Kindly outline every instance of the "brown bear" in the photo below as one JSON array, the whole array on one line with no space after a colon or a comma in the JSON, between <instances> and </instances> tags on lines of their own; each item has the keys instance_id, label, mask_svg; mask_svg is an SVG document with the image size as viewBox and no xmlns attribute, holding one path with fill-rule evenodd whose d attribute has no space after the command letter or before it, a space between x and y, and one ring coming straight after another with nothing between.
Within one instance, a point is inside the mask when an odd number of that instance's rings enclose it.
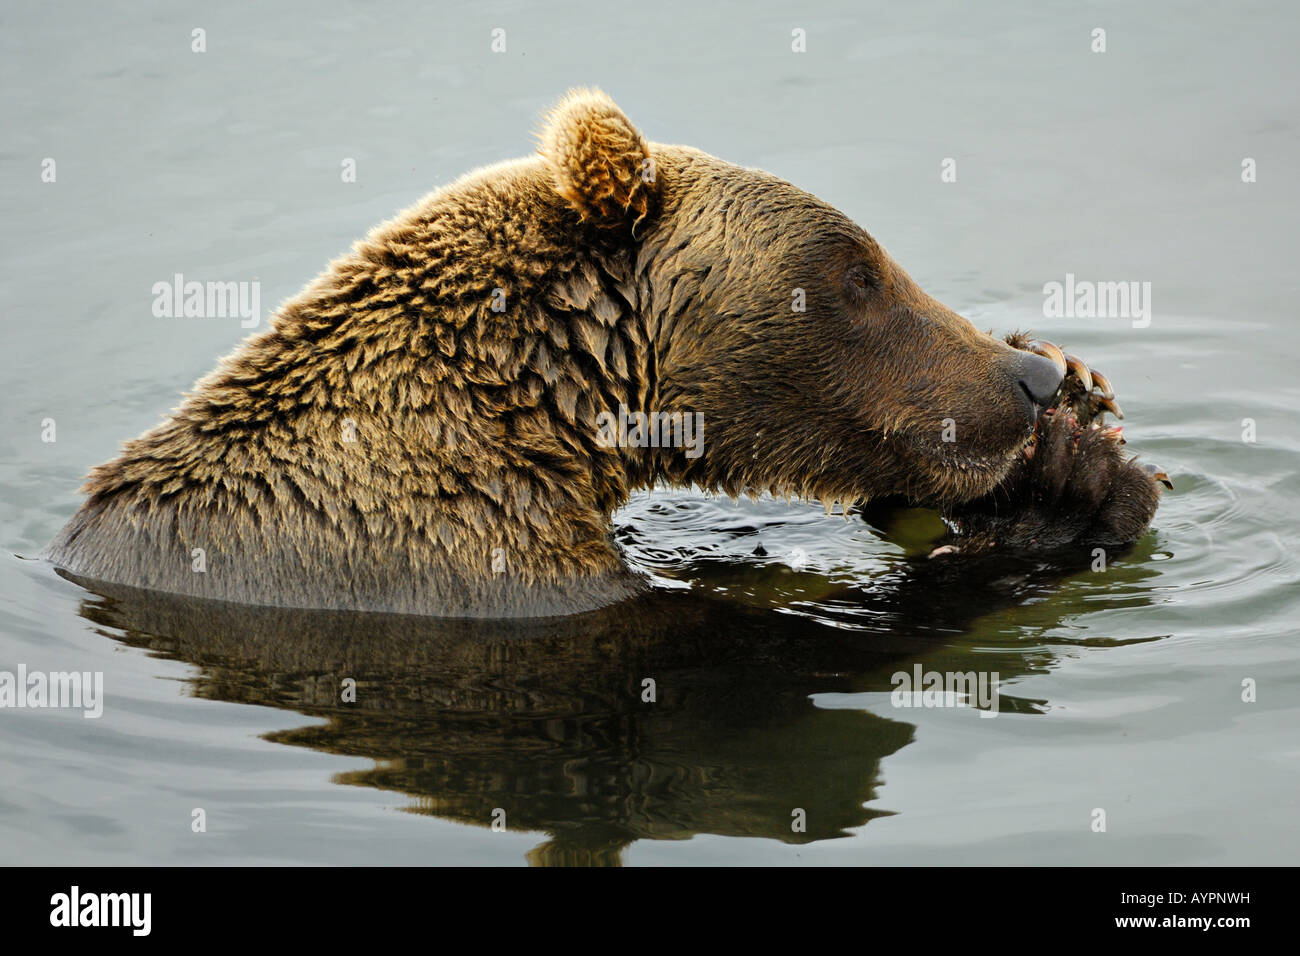
<instances>
[{"instance_id":1,"label":"brown bear","mask_svg":"<svg viewBox=\"0 0 1300 956\"><path fill-rule=\"evenodd\" d=\"M195 387L169 418L90 473L85 504L46 550L46 557L76 578L252 604L491 617L565 614L610 604L646 586L625 565L611 536L611 514L636 489L663 482L737 495L772 494L847 503L890 494L949 508L977 547L1129 543L1147 526L1156 505L1155 480L1120 456L1112 430L1085 428L1062 412L1040 454L1028 457L1040 412L1088 370L1049 347L997 341L925 294L865 231L832 207L766 172L734 166L692 148L650 144L606 95L582 89L567 96L546 120L538 157L492 165L437 190L357 243ZM1089 383L1081 407L1113 398L1103 380Z\"/></svg>"}]
</instances>

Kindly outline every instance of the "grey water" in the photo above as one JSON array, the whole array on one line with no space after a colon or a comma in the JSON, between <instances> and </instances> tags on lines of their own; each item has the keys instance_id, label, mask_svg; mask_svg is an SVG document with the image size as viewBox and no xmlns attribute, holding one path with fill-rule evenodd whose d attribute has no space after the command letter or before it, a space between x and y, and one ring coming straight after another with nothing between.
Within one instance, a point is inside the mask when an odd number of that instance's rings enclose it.
<instances>
[{"instance_id":1,"label":"grey water","mask_svg":"<svg viewBox=\"0 0 1300 956\"><path fill-rule=\"evenodd\" d=\"M1300 194L1300 8L1280 3L941 3L569 4L273 4L53 3L0 9L1 220L0 670L103 672L103 716L72 709L0 709L0 863L785 864L1284 864L1300 851L1300 642L1297 637L1300 302L1295 224ZM926 562L941 522L926 510L876 507L828 518L819 504L715 499L687 490L643 492L616 515L617 538L657 589L643 602L574 620L499 627L360 615L263 614L91 593L31 559L78 506L81 476L176 405L181 393L251 331L237 318L157 318L151 287L174 278L259 282L263 315L379 221L476 166L533 151L540 114L575 85L602 86L653 141L684 143L779 175L833 203L866 227L928 292L987 329L1032 329L1106 371L1125 409L1129 450L1163 466L1175 483L1142 541L1098 570L1023 562ZM1046 317L1044 286L1067 279L1149 287L1148 317ZM998 708L897 706L895 674L996 672Z\"/></svg>"}]
</instances>

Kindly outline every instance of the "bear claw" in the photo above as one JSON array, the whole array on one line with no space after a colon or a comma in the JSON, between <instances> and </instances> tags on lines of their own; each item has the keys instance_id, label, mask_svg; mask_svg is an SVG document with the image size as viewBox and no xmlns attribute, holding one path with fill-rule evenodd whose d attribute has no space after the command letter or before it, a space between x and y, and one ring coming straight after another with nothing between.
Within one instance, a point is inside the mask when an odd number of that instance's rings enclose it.
<instances>
[{"instance_id":1,"label":"bear claw","mask_svg":"<svg viewBox=\"0 0 1300 956\"><path fill-rule=\"evenodd\" d=\"M1154 479L1159 482L1167 489L1172 490L1174 486L1172 481L1164 470L1153 464L1146 464L1141 467Z\"/></svg>"},{"instance_id":2,"label":"bear claw","mask_svg":"<svg viewBox=\"0 0 1300 956\"><path fill-rule=\"evenodd\" d=\"M1091 369L1092 384L1099 392L1102 398L1114 401L1115 397L1113 387L1108 378L1101 373L1094 369Z\"/></svg>"},{"instance_id":3,"label":"bear claw","mask_svg":"<svg viewBox=\"0 0 1300 956\"><path fill-rule=\"evenodd\" d=\"M1123 419L1124 415L1122 410L1118 403L1112 398L1098 397L1094 397L1096 409L1102 412L1108 411L1118 419ZM1099 413L1094 410L1094 414Z\"/></svg>"},{"instance_id":4,"label":"bear claw","mask_svg":"<svg viewBox=\"0 0 1300 956\"><path fill-rule=\"evenodd\" d=\"M1040 340L1030 344L1038 347L1032 351L1054 359L1056 353L1062 355L1065 365L1061 392L1066 404L1072 406L1081 419L1090 421L1108 412L1118 419L1124 419L1123 410L1115 400L1114 389L1108 377L1092 368L1076 355L1064 353L1055 345Z\"/></svg>"},{"instance_id":5,"label":"bear claw","mask_svg":"<svg viewBox=\"0 0 1300 956\"><path fill-rule=\"evenodd\" d=\"M1076 376L1082 386L1085 393L1091 391L1094 385L1094 381L1089 368L1083 361L1073 354L1068 354L1065 356L1068 370Z\"/></svg>"},{"instance_id":6,"label":"bear claw","mask_svg":"<svg viewBox=\"0 0 1300 956\"><path fill-rule=\"evenodd\" d=\"M1026 344L1024 348L1029 351L1052 360L1059 368L1063 376L1067 373L1068 365L1065 355L1057 346L1047 342L1035 340Z\"/></svg>"},{"instance_id":7,"label":"bear claw","mask_svg":"<svg viewBox=\"0 0 1300 956\"><path fill-rule=\"evenodd\" d=\"M1026 341L1014 335L1008 343L1047 358L1055 363L1061 371L1063 378L1061 392L1089 420L1107 412L1123 420L1123 411L1116 401L1113 387L1108 377L1092 368L1076 355L1066 353L1054 344L1043 340ZM1087 395L1087 404L1080 402Z\"/></svg>"}]
</instances>

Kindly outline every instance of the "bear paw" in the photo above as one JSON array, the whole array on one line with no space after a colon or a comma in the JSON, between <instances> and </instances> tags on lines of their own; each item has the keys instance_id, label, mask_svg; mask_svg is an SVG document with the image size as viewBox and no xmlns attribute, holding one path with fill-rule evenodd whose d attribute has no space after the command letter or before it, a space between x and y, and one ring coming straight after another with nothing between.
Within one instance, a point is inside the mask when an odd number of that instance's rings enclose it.
<instances>
[{"instance_id":1,"label":"bear paw","mask_svg":"<svg viewBox=\"0 0 1300 956\"><path fill-rule=\"evenodd\" d=\"M955 540L934 550L932 557L956 552L1009 551L1041 551L1130 545L1146 530L1156 510L1162 485L1173 488L1168 476L1156 466L1140 464L1125 453L1122 426L1107 424L1106 415L1123 418L1109 380L1073 355L1064 354L1058 347L1014 333L1006 338L1007 344L1051 358L1063 370L1064 378L1053 403L1039 417L1033 435L1007 477L988 495L947 508L943 514L955 531Z\"/></svg>"}]
</instances>

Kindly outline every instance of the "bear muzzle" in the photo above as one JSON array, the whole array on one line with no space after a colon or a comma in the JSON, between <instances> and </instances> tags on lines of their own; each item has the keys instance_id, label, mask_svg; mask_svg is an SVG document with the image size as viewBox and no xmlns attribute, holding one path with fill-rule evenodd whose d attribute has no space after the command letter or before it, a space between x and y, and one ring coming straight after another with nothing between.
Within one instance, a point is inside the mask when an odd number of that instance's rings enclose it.
<instances>
[{"instance_id":1,"label":"bear muzzle","mask_svg":"<svg viewBox=\"0 0 1300 956\"><path fill-rule=\"evenodd\" d=\"M1019 352L1011 359L1009 371L1020 392L1019 397L1030 426L1034 423L1043 409L1049 406L1055 397L1065 377L1066 365L1063 355L1059 363L1052 357L1025 351Z\"/></svg>"}]
</instances>

